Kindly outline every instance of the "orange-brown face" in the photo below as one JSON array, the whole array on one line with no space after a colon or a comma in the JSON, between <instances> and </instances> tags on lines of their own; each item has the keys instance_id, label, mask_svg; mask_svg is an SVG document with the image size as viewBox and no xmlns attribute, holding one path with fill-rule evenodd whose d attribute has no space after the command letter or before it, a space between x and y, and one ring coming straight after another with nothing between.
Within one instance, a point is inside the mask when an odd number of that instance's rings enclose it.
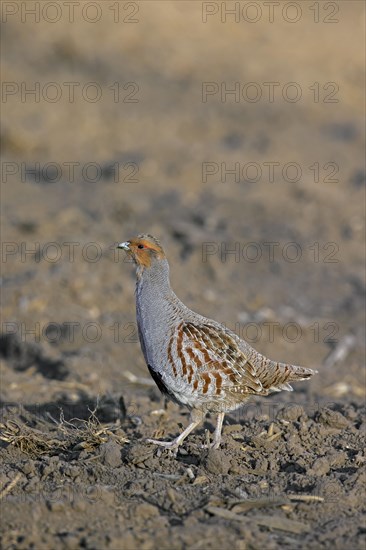
<instances>
[{"instance_id":1,"label":"orange-brown face","mask_svg":"<svg viewBox=\"0 0 366 550\"><path fill-rule=\"evenodd\" d=\"M137 265L146 268L150 267L153 260L155 259L159 260L165 258L165 254L158 240L154 237L148 234L144 234L138 236L118 245L118 248L121 248L127 251Z\"/></svg>"}]
</instances>

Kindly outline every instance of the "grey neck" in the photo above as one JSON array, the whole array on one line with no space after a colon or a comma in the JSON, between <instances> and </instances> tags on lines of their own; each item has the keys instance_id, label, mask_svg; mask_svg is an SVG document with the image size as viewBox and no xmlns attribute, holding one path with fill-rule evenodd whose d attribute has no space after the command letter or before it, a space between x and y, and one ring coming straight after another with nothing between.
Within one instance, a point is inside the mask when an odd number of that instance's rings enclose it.
<instances>
[{"instance_id":1,"label":"grey neck","mask_svg":"<svg viewBox=\"0 0 366 550\"><path fill-rule=\"evenodd\" d=\"M142 349L148 364L153 367L157 363L156 354L160 348L161 344L168 336L168 329L179 314L177 308L177 304L179 301L171 290L169 278L169 268L167 260L158 260L150 267L143 270L138 277L136 287L136 307L137 319Z\"/></svg>"},{"instance_id":2,"label":"grey neck","mask_svg":"<svg viewBox=\"0 0 366 550\"><path fill-rule=\"evenodd\" d=\"M154 289L155 292L166 294L166 293L171 291L170 285L169 274L169 265L167 259L153 261L152 265L148 268L144 268L141 273L138 274L137 283L137 289L141 287L149 288Z\"/></svg>"}]
</instances>

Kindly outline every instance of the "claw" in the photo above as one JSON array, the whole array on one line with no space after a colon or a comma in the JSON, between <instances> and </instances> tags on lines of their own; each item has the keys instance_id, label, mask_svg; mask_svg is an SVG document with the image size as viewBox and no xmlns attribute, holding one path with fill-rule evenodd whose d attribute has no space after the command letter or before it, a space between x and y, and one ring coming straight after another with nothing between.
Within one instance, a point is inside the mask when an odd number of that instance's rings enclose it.
<instances>
[{"instance_id":1,"label":"claw","mask_svg":"<svg viewBox=\"0 0 366 550\"><path fill-rule=\"evenodd\" d=\"M220 447L221 439L220 440L216 440L214 439L211 443L207 444L203 444L202 443L201 448L206 449L217 449Z\"/></svg>"},{"instance_id":2,"label":"claw","mask_svg":"<svg viewBox=\"0 0 366 550\"><path fill-rule=\"evenodd\" d=\"M178 448L179 444L176 440L174 440L170 442L163 441L152 439L147 439L146 441L149 443L155 444L163 447L167 449L174 449Z\"/></svg>"},{"instance_id":3,"label":"claw","mask_svg":"<svg viewBox=\"0 0 366 550\"><path fill-rule=\"evenodd\" d=\"M179 444L176 439L170 442L163 441L152 439L145 440L149 443L151 443L163 448L163 449L159 449L158 454L159 457L162 451L164 449L165 449L171 452L172 452L173 456L176 457L178 452Z\"/></svg>"}]
</instances>

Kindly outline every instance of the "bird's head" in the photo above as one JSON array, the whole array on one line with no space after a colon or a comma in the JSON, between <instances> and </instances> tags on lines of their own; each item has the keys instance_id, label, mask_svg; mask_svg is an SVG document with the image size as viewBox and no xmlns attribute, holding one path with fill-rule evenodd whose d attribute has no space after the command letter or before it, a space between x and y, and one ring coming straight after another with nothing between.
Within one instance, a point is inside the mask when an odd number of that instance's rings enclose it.
<instances>
[{"instance_id":1,"label":"bird's head","mask_svg":"<svg viewBox=\"0 0 366 550\"><path fill-rule=\"evenodd\" d=\"M158 239L148 234L142 234L125 242L119 244L118 247L126 251L130 255L137 266L143 269L149 268L158 261L166 259L164 251Z\"/></svg>"}]
</instances>

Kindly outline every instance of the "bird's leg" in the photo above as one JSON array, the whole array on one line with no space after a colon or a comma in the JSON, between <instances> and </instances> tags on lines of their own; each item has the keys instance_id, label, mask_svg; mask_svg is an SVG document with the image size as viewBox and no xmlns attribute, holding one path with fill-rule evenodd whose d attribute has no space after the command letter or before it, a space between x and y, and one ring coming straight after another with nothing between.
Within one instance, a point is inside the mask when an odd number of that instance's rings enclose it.
<instances>
[{"instance_id":1,"label":"bird's leg","mask_svg":"<svg viewBox=\"0 0 366 550\"><path fill-rule=\"evenodd\" d=\"M218 449L220 445L221 441L221 435L224 417L225 416L225 412L220 412L217 417L217 421L213 439L212 445L211 445L213 449Z\"/></svg>"},{"instance_id":2,"label":"bird's leg","mask_svg":"<svg viewBox=\"0 0 366 550\"><path fill-rule=\"evenodd\" d=\"M171 450L176 449L181 445L184 440L202 421L205 415L203 412L196 410L192 410L190 417L191 422L185 430L176 438L170 442L151 439L147 439L147 442L155 444Z\"/></svg>"},{"instance_id":3,"label":"bird's leg","mask_svg":"<svg viewBox=\"0 0 366 550\"><path fill-rule=\"evenodd\" d=\"M205 448L210 447L208 448L218 449L220 445L221 441L221 435L223 422L225 414L225 412L218 413L216 425L212 443L209 445L204 445L201 447Z\"/></svg>"}]
</instances>

